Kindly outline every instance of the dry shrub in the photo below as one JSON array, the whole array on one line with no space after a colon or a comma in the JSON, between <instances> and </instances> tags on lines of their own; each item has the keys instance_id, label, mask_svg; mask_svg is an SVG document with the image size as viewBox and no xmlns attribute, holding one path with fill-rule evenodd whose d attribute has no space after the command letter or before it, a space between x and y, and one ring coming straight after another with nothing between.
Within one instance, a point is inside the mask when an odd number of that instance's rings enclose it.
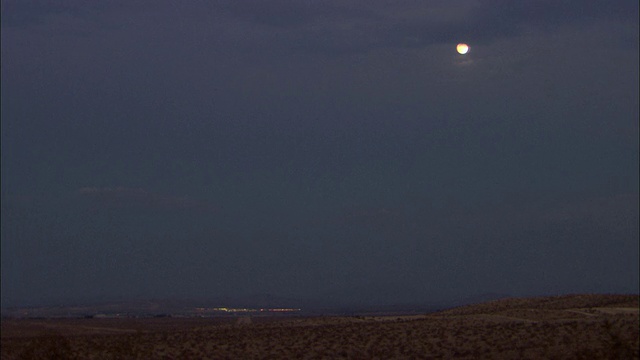
<instances>
[{"instance_id":1,"label":"dry shrub","mask_svg":"<svg viewBox=\"0 0 640 360\"><path fill-rule=\"evenodd\" d=\"M50 332L41 335L29 341L17 358L22 360L43 359L58 360L77 359L76 355L73 353L70 341L66 338L54 332Z\"/></svg>"}]
</instances>

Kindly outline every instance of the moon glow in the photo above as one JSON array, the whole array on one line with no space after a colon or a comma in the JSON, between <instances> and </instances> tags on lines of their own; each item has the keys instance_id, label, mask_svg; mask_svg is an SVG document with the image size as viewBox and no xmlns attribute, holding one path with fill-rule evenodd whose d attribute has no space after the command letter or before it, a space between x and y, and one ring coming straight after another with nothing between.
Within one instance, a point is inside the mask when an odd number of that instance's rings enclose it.
<instances>
[{"instance_id":1,"label":"moon glow","mask_svg":"<svg viewBox=\"0 0 640 360\"><path fill-rule=\"evenodd\" d=\"M461 43L457 45L456 49L458 53L462 55L466 54L469 50L469 46L467 44Z\"/></svg>"}]
</instances>

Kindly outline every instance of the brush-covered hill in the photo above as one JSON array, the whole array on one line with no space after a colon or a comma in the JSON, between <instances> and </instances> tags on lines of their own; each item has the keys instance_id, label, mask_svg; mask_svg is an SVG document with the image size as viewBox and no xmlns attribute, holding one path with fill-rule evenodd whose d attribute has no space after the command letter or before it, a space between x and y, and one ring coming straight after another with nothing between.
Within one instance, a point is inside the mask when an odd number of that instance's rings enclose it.
<instances>
[{"instance_id":1,"label":"brush-covered hill","mask_svg":"<svg viewBox=\"0 0 640 360\"><path fill-rule=\"evenodd\" d=\"M619 312L624 313L637 312L640 307L640 295L594 294L576 294L570 295L518 298L506 298L483 303L463 306L445 310L436 313L433 315L444 315L457 316L486 314L487 315L508 315L514 313L536 315L535 317L547 314L544 319L549 320L548 316L555 318L562 315L568 318L589 316L598 312Z\"/></svg>"}]
</instances>

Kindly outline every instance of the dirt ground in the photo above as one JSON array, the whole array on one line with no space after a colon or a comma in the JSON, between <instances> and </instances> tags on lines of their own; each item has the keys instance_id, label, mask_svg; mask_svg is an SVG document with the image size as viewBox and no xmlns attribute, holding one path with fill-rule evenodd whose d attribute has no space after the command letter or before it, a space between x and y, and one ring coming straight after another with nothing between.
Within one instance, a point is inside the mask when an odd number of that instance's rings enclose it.
<instances>
[{"instance_id":1,"label":"dirt ground","mask_svg":"<svg viewBox=\"0 0 640 360\"><path fill-rule=\"evenodd\" d=\"M501 300L424 315L375 317L248 318L65 319L2 319L1 359L291 359L638 359L640 343L639 312L639 298L635 296L597 295L572 295L572 296Z\"/></svg>"}]
</instances>

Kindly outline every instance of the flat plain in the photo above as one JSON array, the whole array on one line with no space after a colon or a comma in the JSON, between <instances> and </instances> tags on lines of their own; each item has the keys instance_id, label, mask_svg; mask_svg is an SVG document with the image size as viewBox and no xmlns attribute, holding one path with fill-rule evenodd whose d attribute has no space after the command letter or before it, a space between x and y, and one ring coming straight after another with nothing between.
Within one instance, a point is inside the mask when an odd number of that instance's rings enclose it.
<instances>
[{"instance_id":1,"label":"flat plain","mask_svg":"<svg viewBox=\"0 0 640 360\"><path fill-rule=\"evenodd\" d=\"M551 297L511 298L460 307L423 315L389 316L251 317L184 318L26 319L1 319L1 359L294 359L638 359L640 346L639 295L566 295Z\"/></svg>"}]
</instances>

